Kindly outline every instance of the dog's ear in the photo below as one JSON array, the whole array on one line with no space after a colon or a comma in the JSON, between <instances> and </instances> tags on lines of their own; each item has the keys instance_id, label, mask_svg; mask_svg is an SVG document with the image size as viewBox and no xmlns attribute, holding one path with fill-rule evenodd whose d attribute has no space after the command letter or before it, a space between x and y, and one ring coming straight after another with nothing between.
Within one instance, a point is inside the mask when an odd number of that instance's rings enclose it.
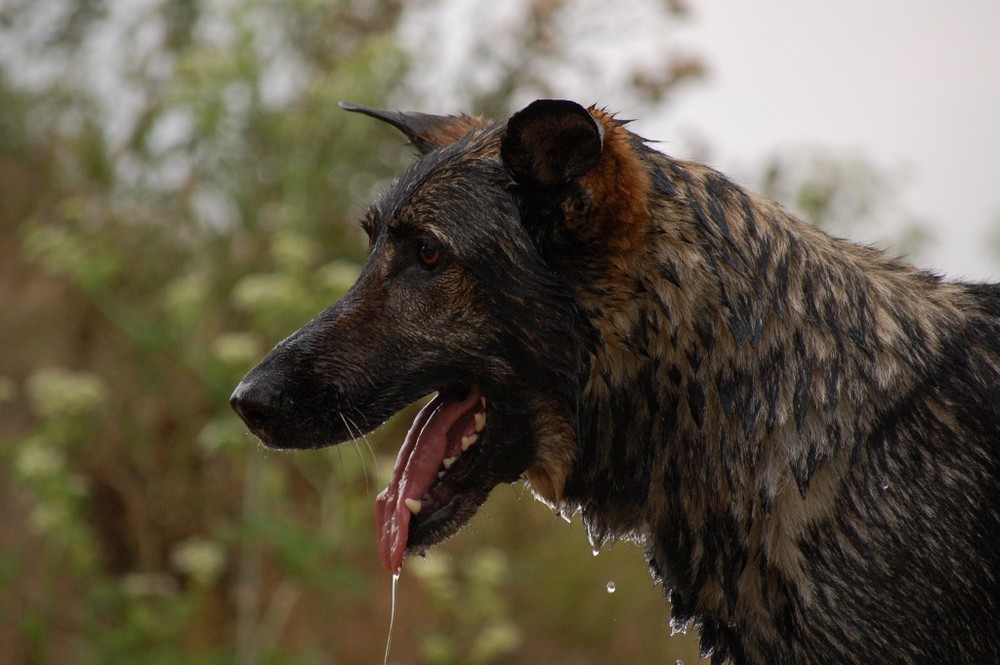
<instances>
[{"instance_id":1,"label":"dog's ear","mask_svg":"<svg viewBox=\"0 0 1000 665\"><path fill-rule=\"evenodd\" d=\"M487 127L489 122L483 119L466 115L437 115L414 112L405 112L377 109L341 101L340 108L352 112L358 112L388 123L402 132L422 155L449 144L465 136L472 130Z\"/></svg>"},{"instance_id":2,"label":"dog's ear","mask_svg":"<svg viewBox=\"0 0 1000 665\"><path fill-rule=\"evenodd\" d=\"M528 185L555 186L583 175L596 166L602 154L604 135L603 128L584 107L572 101L556 100L537 100L510 117L501 146L501 158L517 182Z\"/></svg>"}]
</instances>

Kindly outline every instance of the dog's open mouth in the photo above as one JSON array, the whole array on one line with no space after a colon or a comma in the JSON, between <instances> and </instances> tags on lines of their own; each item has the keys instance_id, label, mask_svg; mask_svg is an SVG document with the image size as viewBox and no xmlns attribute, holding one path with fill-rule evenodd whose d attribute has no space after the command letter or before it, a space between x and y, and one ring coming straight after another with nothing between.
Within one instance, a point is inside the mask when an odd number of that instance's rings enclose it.
<instances>
[{"instance_id":1,"label":"dog's open mouth","mask_svg":"<svg viewBox=\"0 0 1000 665\"><path fill-rule=\"evenodd\" d=\"M482 500L482 488L477 486L473 467L481 447L480 441L487 423L487 401L476 386L467 389L443 390L420 411L410 428L399 451L390 483L376 498L376 514L379 556L384 567L393 572L401 570L404 555L408 547L432 545L457 531Z\"/></svg>"}]
</instances>

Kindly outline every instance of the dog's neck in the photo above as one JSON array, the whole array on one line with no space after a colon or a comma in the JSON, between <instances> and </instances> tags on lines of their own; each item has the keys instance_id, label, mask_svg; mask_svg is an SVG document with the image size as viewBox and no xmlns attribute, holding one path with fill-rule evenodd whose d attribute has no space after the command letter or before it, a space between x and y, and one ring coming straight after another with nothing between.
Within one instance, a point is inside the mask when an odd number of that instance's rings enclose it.
<instances>
[{"instance_id":1,"label":"dog's neck","mask_svg":"<svg viewBox=\"0 0 1000 665\"><path fill-rule=\"evenodd\" d=\"M804 582L796 539L822 512L848 463L852 448L868 434L860 423L873 423L919 385L941 356L943 321L957 316L955 288L875 251L831 238L796 220L771 201L743 191L712 170L663 158L657 162L661 224L649 227L641 252L612 257L576 286L583 319L596 330L580 411L578 456L565 493L570 510L578 506L596 545L608 534L631 534L647 542L651 568L665 580L679 622L708 612L726 625L736 608L738 589L763 585L761 561L780 569L786 579ZM862 352L829 352L855 346Z\"/></svg>"}]
</instances>

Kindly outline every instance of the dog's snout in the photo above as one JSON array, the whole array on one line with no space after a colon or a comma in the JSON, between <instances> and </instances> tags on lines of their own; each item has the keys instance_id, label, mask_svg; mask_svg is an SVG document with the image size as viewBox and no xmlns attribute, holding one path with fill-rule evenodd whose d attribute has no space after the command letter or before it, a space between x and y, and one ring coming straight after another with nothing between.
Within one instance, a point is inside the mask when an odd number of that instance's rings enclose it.
<instances>
[{"instance_id":1,"label":"dog's snout","mask_svg":"<svg viewBox=\"0 0 1000 665\"><path fill-rule=\"evenodd\" d=\"M273 419L281 403L280 393L267 384L259 381L250 381L244 380L235 389L230 399L230 405L247 425L253 433L262 438L266 438L268 425Z\"/></svg>"}]
</instances>

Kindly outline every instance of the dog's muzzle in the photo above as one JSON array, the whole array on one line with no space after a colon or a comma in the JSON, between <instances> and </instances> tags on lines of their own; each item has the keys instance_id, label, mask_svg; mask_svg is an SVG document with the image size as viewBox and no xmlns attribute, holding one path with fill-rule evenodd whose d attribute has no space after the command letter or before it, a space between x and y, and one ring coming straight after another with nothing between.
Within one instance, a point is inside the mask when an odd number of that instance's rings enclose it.
<instances>
[{"instance_id":1,"label":"dog's muzzle","mask_svg":"<svg viewBox=\"0 0 1000 665\"><path fill-rule=\"evenodd\" d=\"M271 435L269 426L275 421L275 417L281 407L281 394L268 382L243 379L236 388L230 398L230 404L233 409L246 424L253 434L266 444L270 443Z\"/></svg>"}]
</instances>

